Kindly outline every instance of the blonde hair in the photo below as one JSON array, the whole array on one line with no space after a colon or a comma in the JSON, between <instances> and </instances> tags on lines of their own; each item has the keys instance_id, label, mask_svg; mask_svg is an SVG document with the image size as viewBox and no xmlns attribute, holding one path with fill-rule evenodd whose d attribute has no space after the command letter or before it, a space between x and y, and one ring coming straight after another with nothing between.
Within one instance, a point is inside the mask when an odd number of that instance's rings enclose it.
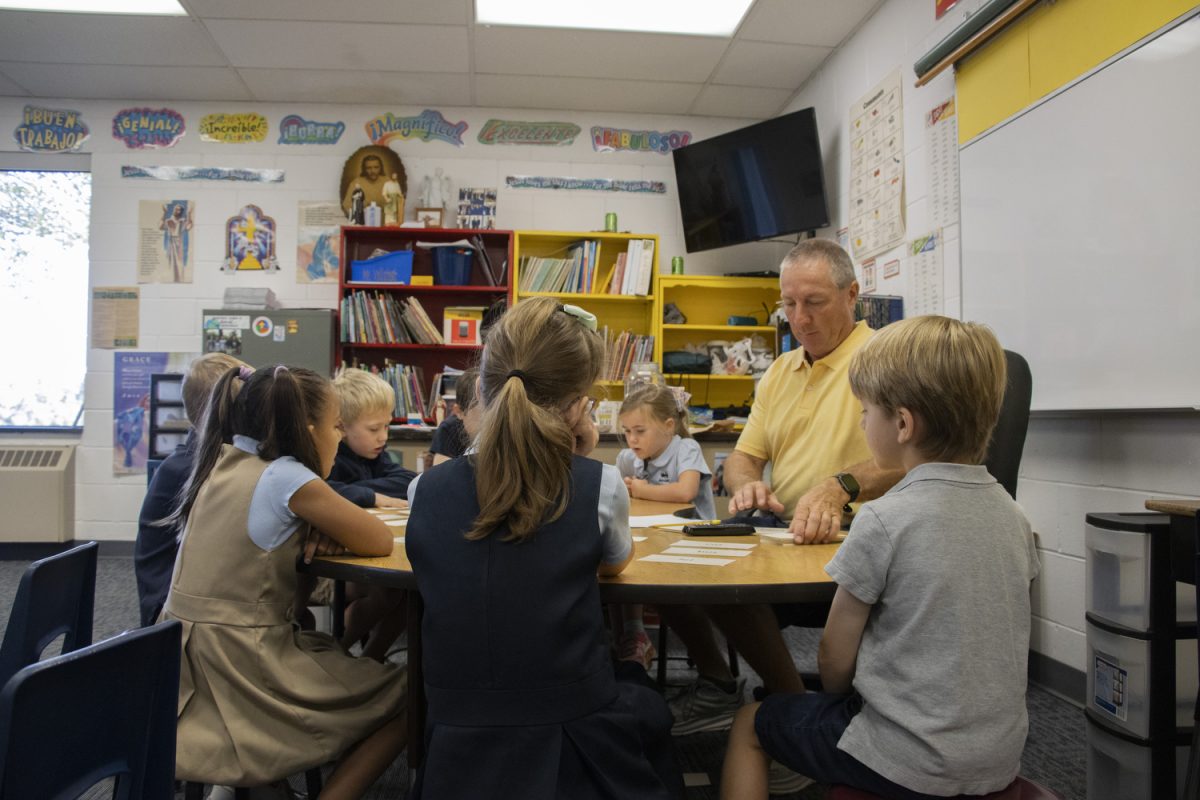
<instances>
[{"instance_id":1,"label":"blonde hair","mask_svg":"<svg viewBox=\"0 0 1200 800\"><path fill-rule=\"evenodd\" d=\"M643 407L647 408L653 418L660 421L671 420L675 423L675 433L684 438L691 438L687 425L687 410L679 408L676 394L668 386L646 383L636 387L624 398L618 413L618 417Z\"/></svg>"},{"instance_id":2,"label":"blonde hair","mask_svg":"<svg viewBox=\"0 0 1200 800\"><path fill-rule=\"evenodd\" d=\"M476 382L479 375L478 367L468 367L455 380L455 402L461 413L465 414L477 400L476 396Z\"/></svg>"},{"instance_id":3,"label":"blonde hair","mask_svg":"<svg viewBox=\"0 0 1200 800\"><path fill-rule=\"evenodd\" d=\"M998 418L1007 380L1005 354L993 332L985 325L931 315L899 321L880 330L855 355L848 370L852 391L860 400L870 402L892 413L903 406L921 417L927 435L916 445L922 454L933 460L981 463Z\"/></svg>"},{"instance_id":4,"label":"blonde hair","mask_svg":"<svg viewBox=\"0 0 1200 800\"><path fill-rule=\"evenodd\" d=\"M604 361L604 345L600 336L550 298L531 298L513 306L489 332L479 371L483 417L474 458L477 495L481 511L466 538L474 540L485 538L501 525L508 526L507 540L524 540L563 514L570 499L571 463L575 437L563 414L569 405L588 392L599 375Z\"/></svg>"},{"instance_id":5,"label":"blonde hair","mask_svg":"<svg viewBox=\"0 0 1200 800\"><path fill-rule=\"evenodd\" d=\"M395 400L395 392L392 386L379 376L363 369L343 367L339 369L332 382L340 402L340 415L343 423L353 423L366 414L379 413L394 414Z\"/></svg>"},{"instance_id":6,"label":"blonde hair","mask_svg":"<svg viewBox=\"0 0 1200 800\"><path fill-rule=\"evenodd\" d=\"M238 367L245 366L244 362L226 353L208 353L192 361L182 381L181 391L186 415L198 427L208 406L213 387L222 376L231 369Z\"/></svg>"}]
</instances>

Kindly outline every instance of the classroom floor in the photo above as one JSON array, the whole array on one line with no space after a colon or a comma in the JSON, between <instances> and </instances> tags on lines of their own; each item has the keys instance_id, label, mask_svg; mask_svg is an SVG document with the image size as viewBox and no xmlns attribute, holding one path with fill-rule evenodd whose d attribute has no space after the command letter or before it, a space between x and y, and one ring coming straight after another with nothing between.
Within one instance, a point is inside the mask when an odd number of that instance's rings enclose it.
<instances>
[{"instance_id":1,"label":"classroom floor","mask_svg":"<svg viewBox=\"0 0 1200 800\"><path fill-rule=\"evenodd\" d=\"M1086 788L1085 720L1080 708L1036 687L1031 687L1026 698L1030 719L1030 730L1022 761L1022 774L1056 791L1065 800L1085 800ZM94 637L97 641L138 625L137 599L131 557L100 557L98 567L95 610ZM725 733L705 733L676 739L681 766L686 773L695 773L701 781L707 779L711 785L688 788L687 800L716 800L725 740ZM407 766L401 757L364 797L368 800L394 800L407 796ZM0 631L6 625L15 590L27 561L0 561ZM792 628L784 632L801 670L815 670L816 632ZM671 660L668 683L682 684L690 678L685 660ZM824 787L814 786L788 797L794 800L818 800L824 796ZM84 798L109 797L102 787L95 787ZM757 685L756 675L748 674L748 688ZM303 776L297 776L294 786L302 791ZM684 654L674 652L678 639L673 639L672 656Z\"/></svg>"}]
</instances>

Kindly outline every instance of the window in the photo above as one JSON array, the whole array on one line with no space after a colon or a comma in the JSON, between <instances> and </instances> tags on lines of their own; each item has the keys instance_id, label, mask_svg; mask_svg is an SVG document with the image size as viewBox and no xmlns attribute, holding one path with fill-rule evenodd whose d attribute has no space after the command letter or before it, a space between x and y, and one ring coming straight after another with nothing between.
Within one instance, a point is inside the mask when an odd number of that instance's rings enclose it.
<instances>
[{"instance_id":1,"label":"window","mask_svg":"<svg viewBox=\"0 0 1200 800\"><path fill-rule=\"evenodd\" d=\"M6 154L6 159L20 159L15 169L8 160L0 165L0 417L0 429L72 427L81 426L87 353L88 238L91 194L91 172L71 170L87 165L87 157L58 156L36 157Z\"/></svg>"}]
</instances>

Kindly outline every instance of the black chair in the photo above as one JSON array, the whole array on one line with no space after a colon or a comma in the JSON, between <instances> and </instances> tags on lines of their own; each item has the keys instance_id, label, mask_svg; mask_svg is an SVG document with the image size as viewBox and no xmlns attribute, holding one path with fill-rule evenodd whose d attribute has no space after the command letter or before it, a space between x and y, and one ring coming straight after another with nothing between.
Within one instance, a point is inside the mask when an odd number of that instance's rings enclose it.
<instances>
[{"instance_id":1,"label":"black chair","mask_svg":"<svg viewBox=\"0 0 1200 800\"><path fill-rule=\"evenodd\" d=\"M172 797L176 738L175 733L182 625L175 620L133 631L26 667L17 672L0 692L0 800L76 797L106 778L115 777L112 797L122 800Z\"/></svg>"},{"instance_id":2,"label":"black chair","mask_svg":"<svg viewBox=\"0 0 1200 800\"><path fill-rule=\"evenodd\" d=\"M62 651L66 653L91 644L98 544L90 542L56 555L33 562L22 574L0 650L0 687L21 668L38 661L46 647L59 636L65 634Z\"/></svg>"},{"instance_id":3,"label":"black chair","mask_svg":"<svg viewBox=\"0 0 1200 800\"><path fill-rule=\"evenodd\" d=\"M1032 384L1030 368L1023 356L1012 351L1005 350L1007 369L1007 384L998 421L989 443L984 463L988 471L1015 500L1018 474L1027 432L1030 412Z\"/></svg>"}]
</instances>

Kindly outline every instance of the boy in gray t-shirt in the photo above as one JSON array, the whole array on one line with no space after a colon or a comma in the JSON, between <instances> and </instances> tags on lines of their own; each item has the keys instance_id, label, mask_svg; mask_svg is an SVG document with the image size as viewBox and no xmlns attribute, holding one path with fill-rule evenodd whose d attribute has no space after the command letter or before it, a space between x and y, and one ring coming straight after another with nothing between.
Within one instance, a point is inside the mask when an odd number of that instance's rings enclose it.
<instances>
[{"instance_id":1,"label":"boy in gray t-shirt","mask_svg":"<svg viewBox=\"0 0 1200 800\"><path fill-rule=\"evenodd\" d=\"M882 497L864 505L826 571L839 584L817 656L824 692L773 696L739 711L731 734L722 782L722 797L766 797L767 769L771 758L821 783L842 784L901 799L985 794L1001 790L1016 779L1028 725L1024 699L1030 627L1029 587L1039 568L1031 529L1021 510L980 464L999 413L1006 380L1004 351L986 326L927 315L886 326L857 354L850 368L851 387L864 406L863 425L872 454L880 468L906 468L906 477Z\"/></svg>"}]
</instances>

